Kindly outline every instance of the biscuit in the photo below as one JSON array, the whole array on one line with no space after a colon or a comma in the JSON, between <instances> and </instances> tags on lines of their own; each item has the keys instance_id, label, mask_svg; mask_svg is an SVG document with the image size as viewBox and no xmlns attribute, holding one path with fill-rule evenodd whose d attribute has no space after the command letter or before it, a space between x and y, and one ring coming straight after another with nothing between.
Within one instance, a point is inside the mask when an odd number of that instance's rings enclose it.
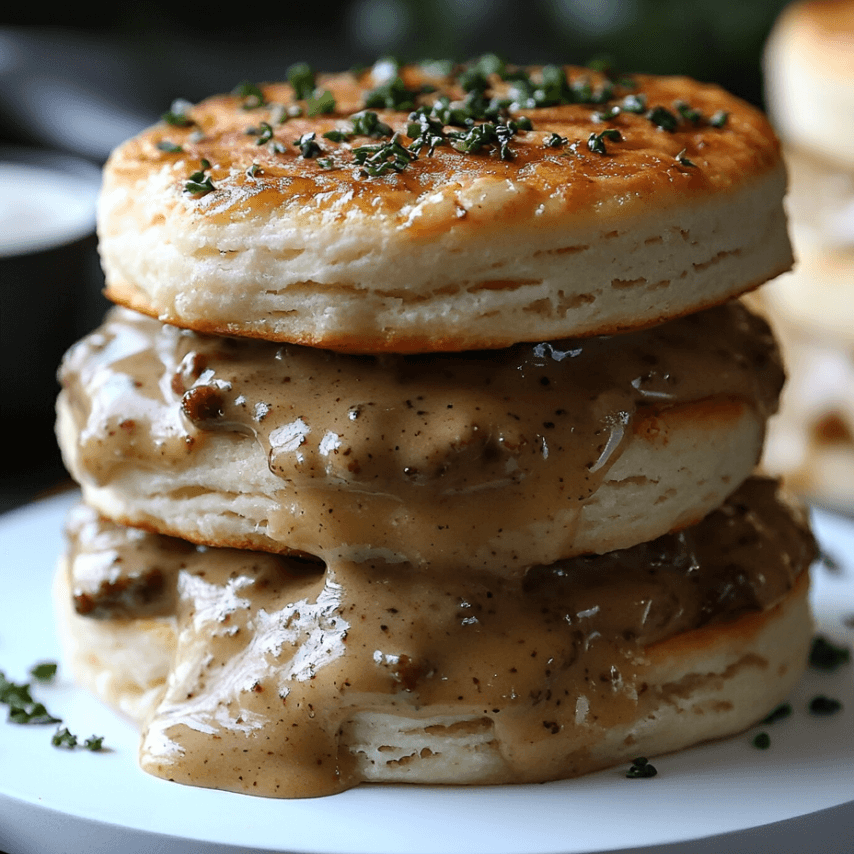
<instances>
[{"instance_id":1,"label":"biscuit","mask_svg":"<svg viewBox=\"0 0 854 854\"><path fill-rule=\"evenodd\" d=\"M854 506L854 413L851 402L854 391L854 145L850 139L854 126L854 64L851 47L854 36L854 2L796 2L786 8L774 26L765 51L765 89L771 117L781 137L791 183L786 201L797 259L793 271L782 276L754 296L780 337L789 376L778 415L772 420L762 463L765 470L784 478L787 484L812 501L848 511Z\"/></svg>"},{"instance_id":2,"label":"biscuit","mask_svg":"<svg viewBox=\"0 0 854 854\"><path fill-rule=\"evenodd\" d=\"M752 298L750 304L767 313L782 351L787 369L787 381L781 396L779 411L770 418L761 463L762 469L769 474L783 479L787 487L814 503L849 512L854 506L854 359L854 343L843 336L852 330L837 329L839 317L845 310L816 317L813 324L806 310L793 316L785 300L785 282L775 282L773 287ZM796 302L797 308L808 309L809 302L802 298ZM824 289L817 283L817 300Z\"/></svg>"},{"instance_id":3,"label":"biscuit","mask_svg":"<svg viewBox=\"0 0 854 854\"><path fill-rule=\"evenodd\" d=\"M766 323L735 302L647 330L617 336L524 345L489 352L419 356L355 356L277 343L199 336L117 308L103 326L69 351L61 372L63 388L58 405L58 435L66 463L90 503L111 519L201 543L277 551L296 550L327 561L380 559L421 565L490 568L510 573L575 554L628 547L696 521L715 507L752 472L761 451L766 419L775 408L784 376Z\"/></svg>"},{"instance_id":4,"label":"biscuit","mask_svg":"<svg viewBox=\"0 0 854 854\"><path fill-rule=\"evenodd\" d=\"M189 783L271 796L311 796L347 788L361 781L440 783L535 782L578 775L640 755L654 755L745 729L783 700L803 670L813 630L807 604L808 568L816 549L803 515L777 496L774 482L751 478L730 500L695 527L630 550L531 568L523 579L504 580L482 573L392 573L377 565L342 564L325 568L274 555L178 546L164 537L120 530L82 506L71 518L69 551L56 582L61 639L78 681L109 703L133 715L142 727L141 765L150 773ZM152 592L152 568L162 580Z\"/></svg>"},{"instance_id":5,"label":"biscuit","mask_svg":"<svg viewBox=\"0 0 854 854\"><path fill-rule=\"evenodd\" d=\"M822 249L804 247L795 270L768 284L756 298L772 318L779 318L781 329L786 326L800 329L802 336L814 339L819 346L834 344L842 351L854 349L854 258L854 243L850 248ZM795 368L787 359L786 365Z\"/></svg>"},{"instance_id":6,"label":"biscuit","mask_svg":"<svg viewBox=\"0 0 854 854\"><path fill-rule=\"evenodd\" d=\"M763 66L768 111L778 133L786 143L815 155L847 171L854 169L854 63L851 44L854 27L854 3L849 0L802 0L789 4L777 19L766 44Z\"/></svg>"},{"instance_id":7,"label":"biscuit","mask_svg":"<svg viewBox=\"0 0 854 854\"><path fill-rule=\"evenodd\" d=\"M332 113L288 118L290 107L311 108L286 84L264 84L252 100L236 95L210 98L118 147L106 165L98 221L99 243L110 299L170 323L205 332L270 339L353 352L422 352L504 347L516 342L612 333L648 326L724 302L787 270L792 261L782 205L786 176L775 135L760 112L720 89L680 77L637 76L616 84L584 68L515 69L508 80L494 74L480 78L487 90L465 93L465 74L436 75L420 67L403 68L389 80L378 65L368 72L320 77L317 85L335 101ZM380 93L372 135L361 118ZM463 129L465 111L491 122Z\"/></svg>"},{"instance_id":8,"label":"biscuit","mask_svg":"<svg viewBox=\"0 0 854 854\"><path fill-rule=\"evenodd\" d=\"M783 150L789 176L788 193L785 201L793 243L797 249L797 267L803 267L811 258L823 253L838 254L848 251L849 257L854 246L854 169L843 169L814 154L786 145Z\"/></svg>"}]
</instances>

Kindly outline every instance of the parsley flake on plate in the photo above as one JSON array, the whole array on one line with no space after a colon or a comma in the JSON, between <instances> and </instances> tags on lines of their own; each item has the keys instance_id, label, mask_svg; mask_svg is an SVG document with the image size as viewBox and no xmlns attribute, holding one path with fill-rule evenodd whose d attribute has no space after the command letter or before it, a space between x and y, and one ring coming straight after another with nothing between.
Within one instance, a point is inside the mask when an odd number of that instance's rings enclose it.
<instances>
[{"instance_id":1,"label":"parsley flake on plate","mask_svg":"<svg viewBox=\"0 0 854 854\"><path fill-rule=\"evenodd\" d=\"M760 732L752 739L752 745L758 749L764 750L769 748L771 742L770 737L767 732Z\"/></svg>"},{"instance_id":2,"label":"parsley flake on plate","mask_svg":"<svg viewBox=\"0 0 854 854\"><path fill-rule=\"evenodd\" d=\"M817 635L813 640L809 658L810 665L814 668L827 671L834 671L839 667L850 662L851 654L850 649L836 645L823 636Z\"/></svg>"},{"instance_id":3,"label":"parsley flake on plate","mask_svg":"<svg viewBox=\"0 0 854 854\"><path fill-rule=\"evenodd\" d=\"M838 712L842 709L842 705L840 701L833 698L829 698L823 695L818 695L811 700L809 704L809 710L812 714L817 715L825 716L834 714Z\"/></svg>"},{"instance_id":4,"label":"parsley flake on plate","mask_svg":"<svg viewBox=\"0 0 854 854\"><path fill-rule=\"evenodd\" d=\"M650 763L646 757L638 757L633 760L632 764L626 773L626 777L631 779L650 778L657 775L657 769Z\"/></svg>"}]
</instances>

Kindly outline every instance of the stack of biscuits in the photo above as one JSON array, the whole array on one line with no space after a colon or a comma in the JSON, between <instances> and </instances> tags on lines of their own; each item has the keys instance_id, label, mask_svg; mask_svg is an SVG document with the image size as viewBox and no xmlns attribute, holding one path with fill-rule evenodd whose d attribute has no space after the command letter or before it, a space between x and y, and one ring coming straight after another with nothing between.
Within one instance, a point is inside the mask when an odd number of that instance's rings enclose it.
<instances>
[{"instance_id":1,"label":"stack of biscuits","mask_svg":"<svg viewBox=\"0 0 854 854\"><path fill-rule=\"evenodd\" d=\"M65 654L79 682L141 724L140 766L170 780L274 797L330 794L364 781L487 784L567 778L744 730L783 699L803 670L812 631L806 593L815 546L803 513L779 495L776 482L753 474L784 377L769 326L736 299L792 265L782 201L786 179L776 138L762 114L716 87L681 78L627 77L576 67L517 68L486 57L464 66L393 66L316 77L303 66L284 84L249 85L195 105L176 104L160 123L119 147L106 164L99 216L100 247L112 309L102 326L69 350L59 374L58 435L67 466L81 486L83 501L68 517L68 547L56 585Z\"/></svg>"},{"instance_id":2,"label":"stack of biscuits","mask_svg":"<svg viewBox=\"0 0 854 854\"><path fill-rule=\"evenodd\" d=\"M790 374L779 412L770 426L764 466L813 501L849 511L854 510L854 117L854 1L829 2L792 2L778 19L767 42L765 57L766 92L770 116L780 135L791 181L787 202L797 266L761 294L763 305L781 342Z\"/></svg>"}]
</instances>

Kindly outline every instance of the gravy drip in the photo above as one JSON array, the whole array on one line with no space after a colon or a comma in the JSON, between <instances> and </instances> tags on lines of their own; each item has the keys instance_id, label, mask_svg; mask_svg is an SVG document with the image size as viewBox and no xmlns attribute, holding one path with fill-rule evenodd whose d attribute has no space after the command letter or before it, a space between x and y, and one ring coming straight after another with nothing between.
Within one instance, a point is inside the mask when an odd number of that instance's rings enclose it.
<instances>
[{"instance_id":1,"label":"gravy drip","mask_svg":"<svg viewBox=\"0 0 854 854\"><path fill-rule=\"evenodd\" d=\"M353 749L339 737L349 720L374 713L400 715L403 725L428 726L442 715L490 726L503 765L494 782L568 776L576 758L608 728L637 719L649 699L644 682L645 648L684 632L766 610L782 599L815 556L815 545L803 517L777 499L773 481L753 477L720 508L695 527L631 549L531 568L523 578L501 578L478 572L436 573L375 563L320 565L283 556L227 549L181 548L159 536L127 532L82 513L71 533L71 590L98 589L91 565L99 562L109 586L120 582L114 567L125 567L131 579L148 565L162 571L161 605L176 615L178 644L162 700L145 729L141 749L141 766L152 774L185 783L275 797L328 795L362 781ZM115 603L107 592L89 616L134 619L127 602Z\"/></svg>"},{"instance_id":2,"label":"gravy drip","mask_svg":"<svg viewBox=\"0 0 854 854\"><path fill-rule=\"evenodd\" d=\"M570 555L578 517L632 438L640 419L703 400L730 412L734 404L750 411L762 423L775 408L784 373L767 325L738 304L729 304L649 329L618 336L518 345L506 349L455 354L356 356L297 346L197 334L116 309L101 328L73 348L64 361L60 378L78 430L79 480L112 485L137 468L169 472L193 468L197 453L212 444L245 456L240 443L255 442L259 482L278 507L266 521L264 549L305 553L326 560L378 560L453 568L513 568L520 573L539 558L530 551L536 530L549 538L549 555Z\"/></svg>"}]
</instances>

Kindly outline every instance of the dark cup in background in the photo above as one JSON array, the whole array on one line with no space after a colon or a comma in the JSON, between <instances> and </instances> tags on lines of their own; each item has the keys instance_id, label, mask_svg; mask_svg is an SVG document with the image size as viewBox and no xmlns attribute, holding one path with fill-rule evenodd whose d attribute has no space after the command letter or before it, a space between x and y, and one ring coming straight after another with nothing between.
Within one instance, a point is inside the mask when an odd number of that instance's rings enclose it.
<instances>
[{"instance_id":1,"label":"dark cup in background","mask_svg":"<svg viewBox=\"0 0 854 854\"><path fill-rule=\"evenodd\" d=\"M104 283L97 257L95 231L95 208L101 169L86 160L42 150L16 147L0 147L0 416L2 451L2 487L0 511L23 502L67 478L53 434L55 400L58 390L56 371L64 351L99 321L107 304L99 293Z\"/></svg>"}]
</instances>

